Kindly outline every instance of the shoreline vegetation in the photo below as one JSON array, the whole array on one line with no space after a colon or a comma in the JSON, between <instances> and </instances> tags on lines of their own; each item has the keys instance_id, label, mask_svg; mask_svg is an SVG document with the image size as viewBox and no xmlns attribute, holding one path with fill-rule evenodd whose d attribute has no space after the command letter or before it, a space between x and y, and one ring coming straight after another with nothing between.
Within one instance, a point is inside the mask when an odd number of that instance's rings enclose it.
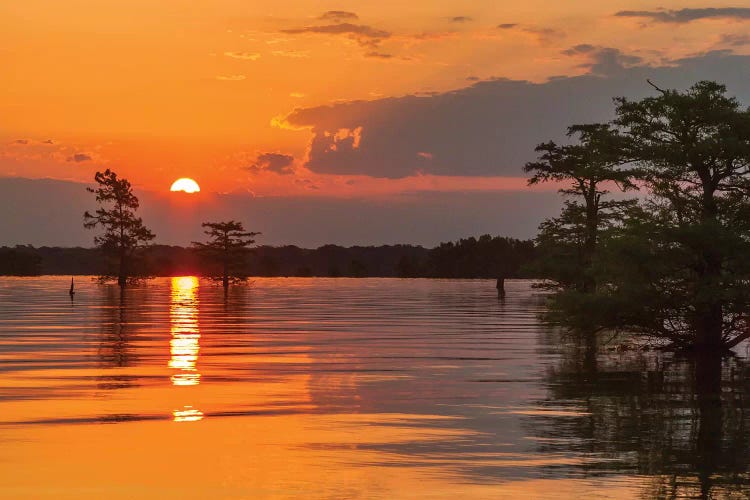
<instances>
[{"instance_id":1,"label":"shoreline vegetation","mask_svg":"<svg viewBox=\"0 0 750 500\"><path fill-rule=\"evenodd\" d=\"M496 279L501 272L508 278L538 278L538 274L531 267L534 255L534 241L484 235L441 244L431 249L416 245L342 246L331 244L312 249L292 245L278 246L261 245L253 248L244 271L245 276L258 277L379 277L471 279L477 278ZM106 275L109 258L97 248L16 245L0 247L0 276L79 275ZM156 244L141 251L138 266L143 276L163 276L192 275L209 277L214 274L213 264L203 259L197 248Z\"/></svg>"}]
</instances>

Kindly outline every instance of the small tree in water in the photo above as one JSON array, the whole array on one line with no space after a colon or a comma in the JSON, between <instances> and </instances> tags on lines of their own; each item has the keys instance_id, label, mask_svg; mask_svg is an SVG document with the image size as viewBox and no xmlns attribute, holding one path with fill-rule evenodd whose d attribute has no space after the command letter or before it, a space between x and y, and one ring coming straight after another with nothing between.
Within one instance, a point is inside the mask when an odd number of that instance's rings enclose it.
<instances>
[{"instance_id":1,"label":"small tree in water","mask_svg":"<svg viewBox=\"0 0 750 500\"><path fill-rule=\"evenodd\" d=\"M230 281L246 280L247 276L244 270L246 258L250 252L250 246L256 241L252 238L262 233L245 231L242 222L232 221L225 222L204 222L201 227L208 228L203 232L210 238L207 243L193 242L194 247L205 256L221 265L221 271L220 278L225 289L229 286Z\"/></svg>"},{"instance_id":2,"label":"small tree in water","mask_svg":"<svg viewBox=\"0 0 750 500\"><path fill-rule=\"evenodd\" d=\"M94 240L95 244L108 255L115 257L117 261L117 278L119 286L124 287L132 273L132 261L136 250L155 238L153 233L145 227L141 218L136 217L135 213L139 207L139 199L133 194L130 182L123 178L119 178L115 172L108 169L103 172L96 172L95 180L99 186L95 188L87 187L87 191L96 194L96 201L101 205L92 216L87 210L84 214L84 228L91 229L101 226L104 230L104 234L96 236Z\"/></svg>"}]
</instances>

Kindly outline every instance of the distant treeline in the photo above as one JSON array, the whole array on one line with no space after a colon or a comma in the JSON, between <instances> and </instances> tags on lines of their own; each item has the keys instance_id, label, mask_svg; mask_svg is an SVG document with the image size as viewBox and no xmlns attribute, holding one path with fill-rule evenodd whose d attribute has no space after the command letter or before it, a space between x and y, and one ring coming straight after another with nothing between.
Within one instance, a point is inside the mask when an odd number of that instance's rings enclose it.
<instances>
[{"instance_id":1,"label":"distant treeline","mask_svg":"<svg viewBox=\"0 0 750 500\"><path fill-rule=\"evenodd\" d=\"M485 278L508 277L530 277L530 268L534 255L533 241L484 235L478 238L471 237L454 242L443 243L432 249L410 245L359 246L349 247L327 245L314 249L306 249L295 246L256 246L247 262L247 274L253 276L381 277ZM28 276L49 274L54 275L106 275L110 264L99 249L17 246L13 247L0 247L0 275ZM196 275L209 275L213 264L202 259L195 249L177 246L155 245L143 250L138 263L140 274L153 276Z\"/></svg>"}]
</instances>

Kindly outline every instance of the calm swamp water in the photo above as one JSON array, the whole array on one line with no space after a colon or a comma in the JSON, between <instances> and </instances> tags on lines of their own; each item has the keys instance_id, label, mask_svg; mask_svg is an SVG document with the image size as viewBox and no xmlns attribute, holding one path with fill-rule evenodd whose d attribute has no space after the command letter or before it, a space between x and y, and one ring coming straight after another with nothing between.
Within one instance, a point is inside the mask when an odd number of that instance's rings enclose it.
<instances>
[{"instance_id":1,"label":"calm swamp water","mask_svg":"<svg viewBox=\"0 0 750 500\"><path fill-rule=\"evenodd\" d=\"M225 299L222 288L192 277L162 278L129 288L121 295L118 288L78 276L75 300L68 298L69 277L0 278L0 498L110 499L277 498L748 498L750 494L750 384L743 351L725 363L721 394L705 395L695 393L691 363L665 354L600 347L596 352L538 322L545 298L526 281L508 281L506 299L499 301L491 280L319 279L256 279L251 286L232 288Z\"/></svg>"}]
</instances>

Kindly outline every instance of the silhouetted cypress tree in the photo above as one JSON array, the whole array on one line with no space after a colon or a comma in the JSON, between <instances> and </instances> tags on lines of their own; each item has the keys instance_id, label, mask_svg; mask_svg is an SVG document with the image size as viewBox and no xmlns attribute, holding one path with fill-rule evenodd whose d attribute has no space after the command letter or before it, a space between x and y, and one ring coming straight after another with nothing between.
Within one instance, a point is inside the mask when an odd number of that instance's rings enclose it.
<instances>
[{"instance_id":1,"label":"silhouetted cypress tree","mask_svg":"<svg viewBox=\"0 0 750 500\"><path fill-rule=\"evenodd\" d=\"M96 172L95 180L100 187L94 188L85 188L96 195L96 201L101 205L92 216L87 210L84 214L84 228L91 229L101 226L104 230L104 234L96 236L94 240L97 247L104 251L107 255L115 257L117 261L117 282L123 288L134 271L131 266L135 252L156 237L144 224L141 218L134 215L139 207L139 199L133 194L130 182L123 178L118 178L117 174L108 168L103 172Z\"/></svg>"}]
</instances>

